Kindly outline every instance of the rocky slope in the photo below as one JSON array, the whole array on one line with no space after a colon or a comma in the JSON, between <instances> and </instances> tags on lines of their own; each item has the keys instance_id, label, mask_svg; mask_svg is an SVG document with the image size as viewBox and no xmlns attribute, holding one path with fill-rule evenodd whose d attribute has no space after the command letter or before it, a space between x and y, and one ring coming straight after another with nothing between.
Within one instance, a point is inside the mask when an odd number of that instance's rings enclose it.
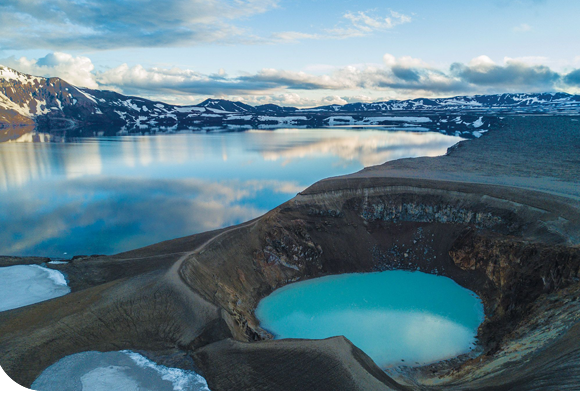
<instances>
[{"instance_id":1,"label":"rocky slope","mask_svg":"<svg viewBox=\"0 0 580 400\"><path fill-rule=\"evenodd\" d=\"M577 184L578 163L554 163L551 169L541 169L542 149L550 139L561 159L574 161L580 132L569 118L509 118L504 128L451 150L447 156L389 163L348 176L324 180L256 220L235 227L170 241L110 257L78 258L61 267L70 277L73 294L0 314L0 365L13 379L27 387L43 369L65 355L80 351L125 349L159 351L180 349L190 353L213 390L335 389L339 390L580 389L580 201L570 193ZM379 271L387 269L408 269L443 275L478 293L484 302L486 317L479 330L479 352L425 367L382 372L367 356L345 339L273 341L253 314L258 301L272 291L294 281L347 272ZM516 171L527 178L511 182L503 178L511 175L511 141L522 154L538 154ZM459 158L464 168L458 179L445 179L446 168L453 168ZM558 126L570 132L560 141L553 137ZM432 174L416 178L413 165ZM523 126L530 141L517 140ZM476 156L483 151L483 161Z\"/></svg>"},{"instance_id":2,"label":"rocky slope","mask_svg":"<svg viewBox=\"0 0 580 400\"><path fill-rule=\"evenodd\" d=\"M165 131L228 129L269 129L291 127L367 126L384 126L392 128L436 130L443 133L467 137L478 137L494 126L499 126L498 115L523 114L577 114L580 109L580 97L563 93L509 94L478 96L464 96L441 99L422 99L368 103L357 103L302 109L267 104L254 107L243 103L216 99L209 99L195 106L177 106L103 90L95 90L75 87L59 78L43 78L24 74L0 65L0 128L29 125L35 125L38 131L65 130L73 135L88 135L92 129L118 134Z\"/></svg>"}]
</instances>

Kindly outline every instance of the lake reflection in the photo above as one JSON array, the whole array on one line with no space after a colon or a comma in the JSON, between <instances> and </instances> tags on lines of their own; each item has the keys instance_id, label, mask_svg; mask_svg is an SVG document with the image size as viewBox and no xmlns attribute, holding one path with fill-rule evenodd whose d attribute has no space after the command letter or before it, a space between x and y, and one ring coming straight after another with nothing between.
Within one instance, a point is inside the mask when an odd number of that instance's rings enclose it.
<instances>
[{"instance_id":1,"label":"lake reflection","mask_svg":"<svg viewBox=\"0 0 580 400\"><path fill-rule=\"evenodd\" d=\"M75 143L2 143L0 149L0 255L36 255L64 257L80 254L111 254L182 236L239 223L256 217L286 201L311 184L323 178L355 172L366 166L377 164L398 158L441 155L460 139L435 133L340 129L304 129L296 130L256 131L203 134L196 133L150 136L76 139ZM37 134L28 134L19 140L38 140Z\"/></svg>"}]
</instances>

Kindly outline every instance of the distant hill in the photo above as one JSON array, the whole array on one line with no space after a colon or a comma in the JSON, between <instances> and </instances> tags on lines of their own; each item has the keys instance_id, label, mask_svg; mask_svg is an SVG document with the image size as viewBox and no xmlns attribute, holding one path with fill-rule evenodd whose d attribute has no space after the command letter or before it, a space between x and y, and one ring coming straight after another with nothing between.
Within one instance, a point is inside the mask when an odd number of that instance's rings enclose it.
<instances>
[{"instance_id":1,"label":"distant hill","mask_svg":"<svg viewBox=\"0 0 580 400\"><path fill-rule=\"evenodd\" d=\"M267 104L263 105L260 105L255 107L256 112L269 113L290 113L298 111L299 109L295 107L283 107L278 105L272 104Z\"/></svg>"},{"instance_id":2,"label":"distant hill","mask_svg":"<svg viewBox=\"0 0 580 400\"><path fill-rule=\"evenodd\" d=\"M196 106L199 107L203 107L207 109L218 113L223 111L227 112L244 113L252 113L256 112L255 107L239 102L234 102L226 100L218 99L212 99L210 98L201 103Z\"/></svg>"},{"instance_id":3,"label":"distant hill","mask_svg":"<svg viewBox=\"0 0 580 400\"><path fill-rule=\"evenodd\" d=\"M535 113L578 114L580 110L580 96L560 93L480 95L437 99L422 99L324 106L305 109L268 104L256 106L219 99L208 99L199 104L191 106L178 106L104 90L96 90L76 87L59 78L45 78L24 74L7 67L0 66L0 127L33 125L39 130L72 129L82 127L107 127L120 133L189 130L235 129L267 129L289 127L376 126L404 129L436 130L444 133L469 137L478 136L487 131L499 115Z\"/></svg>"},{"instance_id":4,"label":"distant hill","mask_svg":"<svg viewBox=\"0 0 580 400\"><path fill-rule=\"evenodd\" d=\"M528 94L524 93L512 94L461 96L449 98L430 99L422 98L411 100L393 100L385 102L363 103L352 103L341 106L337 105L318 107L311 109L311 111L354 112L366 112L405 111L429 111L433 110L444 111L459 110L482 111L503 111L510 110L515 111L519 110L529 112L563 112L567 111L576 112L580 111L580 95L561 93L542 93Z\"/></svg>"}]
</instances>

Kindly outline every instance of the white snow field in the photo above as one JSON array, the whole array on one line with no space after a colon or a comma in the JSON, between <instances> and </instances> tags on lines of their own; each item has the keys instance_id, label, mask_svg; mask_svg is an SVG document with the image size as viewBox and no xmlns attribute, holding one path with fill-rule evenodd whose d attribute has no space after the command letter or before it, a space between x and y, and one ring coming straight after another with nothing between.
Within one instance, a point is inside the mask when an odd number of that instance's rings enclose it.
<instances>
[{"instance_id":1,"label":"white snow field","mask_svg":"<svg viewBox=\"0 0 580 400\"><path fill-rule=\"evenodd\" d=\"M65 295L69 293L70 289L63 274L59 271L47 268L37 265L17 265L13 266L5 267L0 268L0 312L25 306Z\"/></svg>"}]
</instances>

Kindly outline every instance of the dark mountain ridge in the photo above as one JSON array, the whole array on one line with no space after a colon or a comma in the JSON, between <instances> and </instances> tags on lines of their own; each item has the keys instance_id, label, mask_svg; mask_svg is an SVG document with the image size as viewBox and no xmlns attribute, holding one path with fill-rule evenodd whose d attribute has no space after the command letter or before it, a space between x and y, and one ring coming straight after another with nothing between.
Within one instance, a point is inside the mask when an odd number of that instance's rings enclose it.
<instances>
[{"instance_id":1,"label":"dark mountain ridge","mask_svg":"<svg viewBox=\"0 0 580 400\"><path fill-rule=\"evenodd\" d=\"M421 98L409 100L392 100L384 102L364 103L350 103L342 106L336 105L317 107L311 110L322 110L336 112L392 111L442 110L503 111L520 109L530 112L537 111L554 112L567 110L578 112L580 108L580 96L561 92L554 93L509 93L489 95L459 96L448 98L439 98L435 99Z\"/></svg>"},{"instance_id":2,"label":"dark mountain ridge","mask_svg":"<svg viewBox=\"0 0 580 400\"><path fill-rule=\"evenodd\" d=\"M0 66L0 127L32 125L39 131L69 130L84 127L106 127L121 134L145 131L149 132L187 130L242 129L270 129L291 127L378 126L386 128L436 130L444 133L468 137L478 136L487 131L500 115L523 114L561 114L578 115L580 111L580 96L565 93L511 94L460 96L436 99L392 100L384 102L364 103L353 103L301 109L270 104L253 106L240 102L211 98L192 106L179 106L132 96L126 96L112 91L81 88L74 86L59 78L45 78L24 74L9 68Z\"/></svg>"}]
</instances>

